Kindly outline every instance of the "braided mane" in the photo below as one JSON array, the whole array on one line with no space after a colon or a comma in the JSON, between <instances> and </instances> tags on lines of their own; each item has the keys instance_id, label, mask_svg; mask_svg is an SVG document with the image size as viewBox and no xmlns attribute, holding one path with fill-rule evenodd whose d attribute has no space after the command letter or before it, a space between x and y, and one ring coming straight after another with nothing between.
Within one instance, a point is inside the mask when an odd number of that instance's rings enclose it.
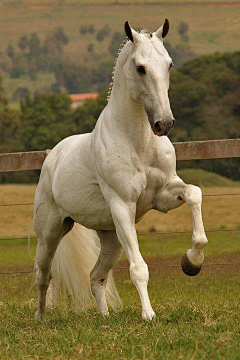
<instances>
[{"instance_id":1,"label":"braided mane","mask_svg":"<svg viewBox=\"0 0 240 360\"><path fill-rule=\"evenodd\" d=\"M116 65L117 61L122 49L128 41L128 39L125 39L121 44L118 51L117 56L115 60L113 69L112 74L112 82L110 83L107 95L107 101L108 101L111 95L113 85L115 70Z\"/></svg>"}]
</instances>

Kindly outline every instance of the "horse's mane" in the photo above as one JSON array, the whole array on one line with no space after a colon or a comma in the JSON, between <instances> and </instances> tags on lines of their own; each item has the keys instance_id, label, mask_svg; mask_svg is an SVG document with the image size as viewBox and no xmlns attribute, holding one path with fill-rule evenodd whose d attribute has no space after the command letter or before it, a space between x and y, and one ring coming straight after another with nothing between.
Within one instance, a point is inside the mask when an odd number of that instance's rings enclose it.
<instances>
[{"instance_id":1,"label":"horse's mane","mask_svg":"<svg viewBox=\"0 0 240 360\"><path fill-rule=\"evenodd\" d=\"M114 65L112 72L112 80L109 86L108 92L107 95L107 100L109 100L112 90L114 78L116 64L119 56L121 52L121 51L125 45L128 41L128 39L125 39L121 44L118 50L117 56L115 60Z\"/></svg>"}]
</instances>

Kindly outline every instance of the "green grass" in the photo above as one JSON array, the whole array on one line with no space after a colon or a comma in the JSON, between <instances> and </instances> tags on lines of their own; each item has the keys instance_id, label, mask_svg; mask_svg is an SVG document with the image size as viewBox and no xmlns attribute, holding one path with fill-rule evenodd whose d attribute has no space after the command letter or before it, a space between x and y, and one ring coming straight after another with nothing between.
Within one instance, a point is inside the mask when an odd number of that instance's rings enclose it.
<instances>
[{"instance_id":1,"label":"green grass","mask_svg":"<svg viewBox=\"0 0 240 360\"><path fill-rule=\"evenodd\" d=\"M115 279L125 307L120 313L111 313L110 318L102 318L94 308L85 313L77 313L72 309L48 309L46 318L42 321L36 321L33 317L37 302L36 288L32 286L32 274L24 275L0 276L0 353L2 359L100 359L150 359L195 359L223 359L240 360L240 346L239 266L216 267L204 267L198 276L191 278L184 275L180 268L170 268L150 269L149 293L157 316L156 321L146 324L141 318L140 302L136 290L130 281L128 269L115 269ZM142 253L150 265L159 264L179 264L182 255L190 245L191 234L179 234L177 235L166 235L140 236L139 240ZM240 262L240 233L210 233L208 245L205 252L207 262ZM0 271L31 270L33 262L27 251L27 244L25 240L13 241L0 241ZM36 241L34 238L31 242L31 251L34 255ZM127 265L124 258L120 266Z\"/></svg>"},{"instance_id":2,"label":"green grass","mask_svg":"<svg viewBox=\"0 0 240 360\"><path fill-rule=\"evenodd\" d=\"M157 254L156 256L170 259L174 256L182 255L191 245L191 239L192 235L191 233L183 234L164 234L154 235L154 232L152 236L140 236L139 241L141 250L146 257L151 257ZM228 255L234 253L240 252L240 230L235 232L213 232L207 233L209 243L204 252L205 252L206 257L212 258L219 255L223 257Z\"/></svg>"},{"instance_id":3,"label":"green grass","mask_svg":"<svg viewBox=\"0 0 240 360\"><path fill-rule=\"evenodd\" d=\"M214 306L214 301L199 305L194 301L190 302L184 295L180 301L176 295L163 305L158 307L158 318L155 322L148 324L140 320L134 307L117 314L111 314L110 319L102 318L94 311L78 315L71 311L66 312L52 311L48 313L48 319L42 322L37 322L32 319L32 312L28 306L17 307L13 306L8 310L10 314L9 318L4 317L2 321L1 342L3 347L2 358L32 358L37 359L41 358L76 359L222 359L239 359L239 306L236 300L230 305L224 301L220 301L218 308Z\"/></svg>"}]
</instances>

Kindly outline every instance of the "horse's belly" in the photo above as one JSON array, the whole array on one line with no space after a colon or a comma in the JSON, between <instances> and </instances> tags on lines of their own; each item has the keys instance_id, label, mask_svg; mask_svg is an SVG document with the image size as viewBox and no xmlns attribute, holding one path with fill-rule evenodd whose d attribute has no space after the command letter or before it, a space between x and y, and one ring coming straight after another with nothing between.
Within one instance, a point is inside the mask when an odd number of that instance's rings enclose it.
<instances>
[{"instance_id":1,"label":"horse's belly","mask_svg":"<svg viewBox=\"0 0 240 360\"><path fill-rule=\"evenodd\" d=\"M94 196L87 196L84 194L75 207L70 207L68 211L69 216L75 221L79 223L88 228L96 230L110 230L114 229L114 226L111 213L108 205L103 197L100 193L96 194L96 190L92 195Z\"/></svg>"},{"instance_id":2,"label":"horse's belly","mask_svg":"<svg viewBox=\"0 0 240 360\"><path fill-rule=\"evenodd\" d=\"M65 213L77 222L88 228L97 230L100 229L110 229L114 228L111 213L109 207L102 194L99 185L92 181L94 180L85 176L81 179L78 175L78 181L74 182L74 176L72 176L70 182L68 178L68 186L64 186L60 183L55 185L54 194L54 198L57 205L64 210Z\"/></svg>"}]
</instances>

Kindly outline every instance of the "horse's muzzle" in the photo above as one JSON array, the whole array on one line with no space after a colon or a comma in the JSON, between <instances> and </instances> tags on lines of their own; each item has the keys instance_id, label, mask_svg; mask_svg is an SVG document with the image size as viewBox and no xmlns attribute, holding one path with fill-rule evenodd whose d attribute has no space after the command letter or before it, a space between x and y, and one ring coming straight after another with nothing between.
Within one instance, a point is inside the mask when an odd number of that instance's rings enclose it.
<instances>
[{"instance_id":1,"label":"horse's muzzle","mask_svg":"<svg viewBox=\"0 0 240 360\"><path fill-rule=\"evenodd\" d=\"M175 123L175 119L173 118L170 122L166 122L156 121L153 125L153 131L155 135L160 136L168 135L169 131L174 127Z\"/></svg>"}]
</instances>

